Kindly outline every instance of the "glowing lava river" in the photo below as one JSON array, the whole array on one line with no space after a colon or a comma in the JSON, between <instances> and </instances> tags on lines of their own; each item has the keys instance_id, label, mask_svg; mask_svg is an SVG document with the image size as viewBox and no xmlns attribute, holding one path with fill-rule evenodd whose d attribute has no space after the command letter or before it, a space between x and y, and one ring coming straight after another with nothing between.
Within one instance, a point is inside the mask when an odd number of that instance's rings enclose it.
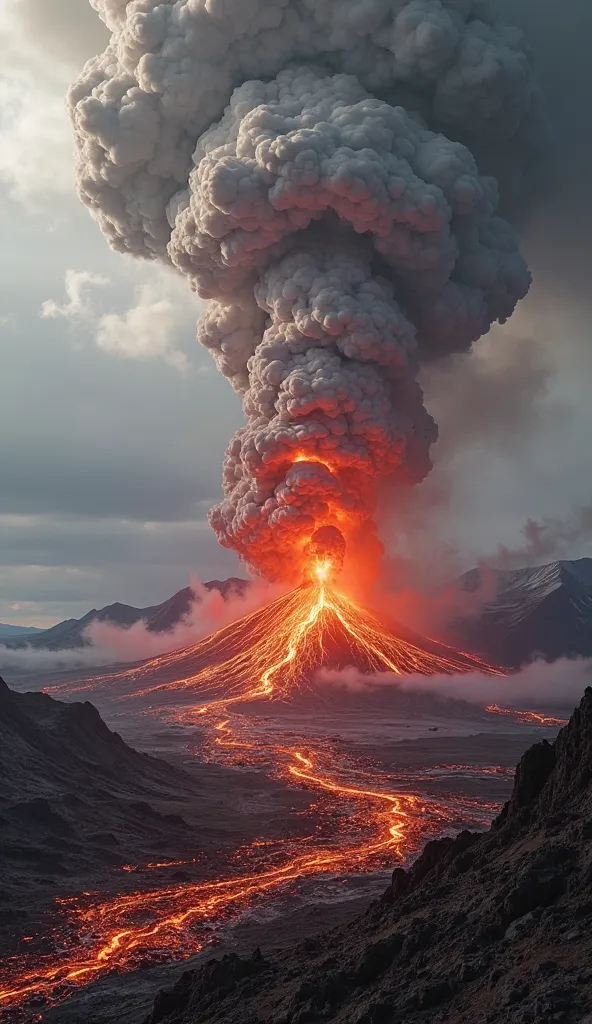
<instances>
[{"instance_id":1,"label":"glowing lava river","mask_svg":"<svg viewBox=\"0 0 592 1024\"><path fill-rule=\"evenodd\" d=\"M311 832L309 836L253 842L218 876L213 865L204 880L154 885L149 872L145 887L113 894L87 893L61 901L48 934L48 952L12 955L0 965L0 1014L16 1020L69 997L73 990L111 972L128 972L150 963L184 960L209 944L213 927L237 917L273 893L276 897L316 876L330 878L383 872L408 861L428 839L466 826L483 827L492 819L496 804L465 794L426 795L421 773L386 772L362 757L346 753L320 734L280 732L261 719L262 702L295 701L306 692L306 679L316 667L354 665L361 671L384 671L397 675L495 671L477 659L432 642L388 632L373 615L327 585L327 568L318 566L317 579L190 648L155 659L132 669L53 689L52 695L70 695L93 689L133 699L150 695L158 700L157 713L170 721L198 724L206 736L206 758L229 767L256 765L288 786L303 788L311 794ZM475 773L497 771L492 767L466 769Z\"/></svg>"}]
</instances>

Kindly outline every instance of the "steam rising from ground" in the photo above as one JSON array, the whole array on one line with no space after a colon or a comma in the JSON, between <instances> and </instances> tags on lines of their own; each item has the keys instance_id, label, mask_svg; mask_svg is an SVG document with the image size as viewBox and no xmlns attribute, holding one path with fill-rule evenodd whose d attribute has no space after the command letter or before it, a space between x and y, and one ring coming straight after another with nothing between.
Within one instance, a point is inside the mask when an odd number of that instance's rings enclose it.
<instances>
[{"instance_id":1,"label":"steam rising from ground","mask_svg":"<svg viewBox=\"0 0 592 1024\"><path fill-rule=\"evenodd\" d=\"M580 700L583 691L592 682L592 659L561 659L553 663L536 661L526 666L516 673L505 677L495 677L474 673L452 676L413 676L399 677L390 673L362 676L354 668L341 671L322 670L318 678L325 683L357 692L369 693L374 689L382 687L395 687L406 692L425 692L443 697L465 701L482 707L491 703L521 707L549 707L570 708Z\"/></svg>"},{"instance_id":2,"label":"steam rising from ground","mask_svg":"<svg viewBox=\"0 0 592 1024\"><path fill-rule=\"evenodd\" d=\"M496 320L504 321L527 291L531 280L510 225L498 216L498 185L487 173L495 163L515 183L527 158L537 104L520 31L499 26L480 0L136 0L90 0L114 35L105 53L89 63L68 97L77 146L79 192L115 249L172 263L211 304L200 324L199 337L244 400L246 423L229 445L224 468L224 500L210 515L218 539L269 579L299 579L303 552L318 528L334 527L349 541L363 536L365 558L371 554L376 481L388 476L402 484L420 481L430 469L429 451L438 431L425 410L416 377L421 360L467 350Z\"/></svg>"}]
</instances>

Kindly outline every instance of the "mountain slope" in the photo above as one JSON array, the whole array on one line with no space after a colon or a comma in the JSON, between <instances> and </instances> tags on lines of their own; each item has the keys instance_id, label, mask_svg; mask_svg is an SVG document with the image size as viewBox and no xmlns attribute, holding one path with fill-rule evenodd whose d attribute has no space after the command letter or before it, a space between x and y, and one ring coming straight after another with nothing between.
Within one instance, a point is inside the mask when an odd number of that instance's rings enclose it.
<instances>
[{"instance_id":1,"label":"mountain slope","mask_svg":"<svg viewBox=\"0 0 592 1024\"><path fill-rule=\"evenodd\" d=\"M140 621L144 621L149 632L165 632L173 629L188 612L197 598L192 589L188 587L161 604L145 608L137 608L117 602L100 610L93 609L80 619L65 620L46 630L38 631L33 635L24 637L0 635L0 644L15 649L25 647L37 650L62 650L78 648L85 645L84 633L93 622L107 622L123 628L128 628ZM216 590L227 600L233 593L243 594L249 582L233 578L224 581L211 581L202 585L209 591Z\"/></svg>"},{"instance_id":2,"label":"mountain slope","mask_svg":"<svg viewBox=\"0 0 592 1024\"><path fill-rule=\"evenodd\" d=\"M92 704L64 704L42 693L16 693L0 679L0 963L5 952L18 949L22 934L35 935L40 947L27 945L26 952L45 951L56 913L55 899L91 891L111 894L175 883L175 861L185 864L183 881L203 879L232 858L237 848L256 840L263 826L271 839L302 833L307 826L301 819L301 811L310 804L307 794L295 795L276 780L261 776L248 782L249 799L245 799L245 781L240 773L220 765L186 759L184 744L167 748L172 761L164 761L133 749L107 727ZM200 743L196 733L191 745ZM147 866L160 868L153 873Z\"/></svg>"},{"instance_id":3,"label":"mountain slope","mask_svg":"<svg viewBox=\"0 0 592 1024\"><path fill-rule=\"evenodd\" d=\"M33 635L44 631L35 627L18 626L7 624L0 624L0 639L7 637L15 637L15 638Z\"/></svg>"},{"instance_id":4,"label":"mountain slope","mask_svg":"<svg viewBox=\"0 0 592 1024\"><path fill-rule=\"evenodd\" d=\"M589 1024L592 1000L592 689L587 690L583 701L553 747L544 741L529 750L518 765L512 797L487 834L468 833L429 843L410 871L396 869L385 897L352 925L341 927L284 952L256 951L250 960L231 955L185 974L172 991L160 993L145 1024L296 1024L329 1021L341 1024L482 1024L529 1024L536 1021Z\"/></svg>"},{"instance_id":5,"label":"mountain slope","mask_svg":"<svg viewBox=\"0 0 592 1024\"><path fill-rule=\"evenodd\" d=\"M582 559L577 561L562 561L539 567L507 571L474 569L460 580L461 589L478 594L482 590L494 594L476 618L456 621L451 630L452 638L496 663L515 668L539 656L551 661L561 657L592 657L592 559Z\"/></svg>"},{"instance_id":6,"label":"mountain slope","mask_svg":"<svg viewBox=\"0 0 592 1024\"><path fill-rule=\"evenodd\" d=\"M91 878L94 883L136 857L150 858L156 850L178 850L191 844L188 826L181 815L195 800L195 779L171 765L130 748L117 734L110 731L91 704L62 704L41 693L16 694L0 679L0 938L0 945L23 929L33 894L39 906L70 887L75 891Z\"/></svg>"},{"instance_id":7,"label":"mountain slope","mask_svg":"<svg viewBox=\"0 0 592 1024\"><path fill-rule=\"evenodd\" d=\"M456 620L449 629L447 639L452 645L477 653L491 662L509 667L517 667L537 657L553 660L562 657L592 657L592 559L561 561L538 567L507 571L474 569L460 579L460 589L476 595L477 603L485 593L487 600L478 615ZM47 630L38 631L30 636L5 636L0 625L0 645L38 649L63 650L84 646L84 630L95 621L112 623L121 627L127 627L144 620L149 631L158 633L172 630L188 612L196 596L190 588L186 588L161 604L142 609L118 603L99 610L94 609L80 619L66 620ZM246 580L231 579L203 584L209 590L217 590L226 600L233 593L243 593L249 584Z\"/></svg>"}]
</instances>

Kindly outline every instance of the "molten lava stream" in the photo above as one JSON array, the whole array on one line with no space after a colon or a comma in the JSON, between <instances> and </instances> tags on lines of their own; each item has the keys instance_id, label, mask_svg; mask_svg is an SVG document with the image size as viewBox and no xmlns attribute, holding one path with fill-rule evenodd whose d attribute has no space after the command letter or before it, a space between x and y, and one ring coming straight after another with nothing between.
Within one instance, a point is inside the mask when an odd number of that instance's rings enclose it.
<instances>
[{"instance_id":1,"label":"molten lava stream","mask_svg":"<svg viewBox=\"0 0 592 1024\"><path fill-rule=\"evenodd\" d=\"M126 670L49 688L51 695L73 694L98 688L137 697L157 694L161 701L179 698L179 691L185 692L190 699L203 698L210 708L218 695L220 710L232 703L287 696L292 699L306 688L306 678L322 667L356 666L365 672L389 672L396 676L450 674L472 671L493 675L503 675L500 670L465 652L457 651L439 642L417 637L404 630L394 632L384 626L377 616L334 588L326 565L322 563L316 567L312 580L189 647L151 659L141 665Z\"/></svg>"},{"instance_id":2,"label":"molten lava stream","mask_svg":"<svg viewBox=\"0 0 592 1024\"><path fill-rule=\"evenodd\" d=\"M251 728L245 715L232 715L232 706L299 693L309 670L321 666L337 654L368 669L394 672L450 672L475 668L496 672L477 660L436 644L432 651L389 633L372 614L328 586L328 567L320 565L316 580L187 650L153 660L138 668L102 679L108 688L115 681L141 685L133 695L186 691L204 701L192 710L210 730L215 757L229 763L247 760L268 762L273 772L291 785L298 784L319 795L314 810L321 824L304 849L302 839L253 844L240 856L250 869L221 879L162 886L111 896L87 894L62 902L63 918L51 935L56 952L46 956L14 956L0 968L0 1009L24 1005L33 996L59 1002L73 989L114 970L132 970L148 959L181 959L200 950L207 942L206 926L239 912L267 893L281 890L298 879L375 871L407 859L427 838L467 823L486 825L493 808L471 799L433 800L408 791L393 790L392 778L372 778L372 769L348 759L318 739L284 744ZM164 673L172 674L169 683L144 684ZM224 697L216 696L224 679Z\"/></svg>"},{"instance_id":3,"label":"molten lava stream","mask_svg":"<svg viewBox=\"0 0 592 1024\"><path fill-rule=\"evenodd\" d=\"M470 801L459 809L458 805L349 783L340 777L340 765L332 763L332 752L324 751L322 770L317 766L315 753L280 745L275 748L275 770L286 779L306 786L342 808L342 819L337 827L331 816L333 835L311 837L304 852L302 839L268 844L253 843L249 852L253 867L249 872L213 881L170 885L108 897L86 895L63 902L66 920L53 931L56 953L43 957L14 956L0 969L0 1008L23 1006L33 996L42 996L51 1002L66 998L73 987L84 985L113 970L132 970L148 959L181 959L200 950L208 942L204 926L245 909L256 899L296 881L318 875L338 875L374 871L409 857L426 838L460 823L459 814L469 815L473 823L486 823L491 813L489 806ZM234 737L228 721L215 723L213 742L228 756L248 748L252 757L269 756L268 739L262 749Z\"/></svg>"},{"instance_id":4,"label":"molten lava stream","mask_svg":"<svg viewBox=\"0 0 592 1024\"><path fill-rule=\"evenodd\" d=\"M534 725L546 727L561 727L568 724L568 720L544 714L536 711L502 707L497 704L489 704L485 709L488 713L503 716L513 717L517 723L524 725Z\"/></svg>"}]
</instances>

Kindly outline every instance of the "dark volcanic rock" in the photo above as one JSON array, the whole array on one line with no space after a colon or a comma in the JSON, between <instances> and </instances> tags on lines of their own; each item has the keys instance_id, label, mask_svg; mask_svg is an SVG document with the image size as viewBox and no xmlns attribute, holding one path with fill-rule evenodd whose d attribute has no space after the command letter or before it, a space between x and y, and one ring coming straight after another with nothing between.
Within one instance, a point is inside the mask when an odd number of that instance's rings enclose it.
<instances>
[{"instance_id":1,"label":"dark volcanic rock","mask_svg":"<svg viewBox=\"0 0 592 1024\"><path fill-rule=\"evenodd\" d=\"M185 973L171 993L161 992L156 998L153 1011L146 1024L160 1024L164 1021L183 1020L180 1014L191 1011L194 1006L216 1006L228 993L237 989L246 995L256 987L262 974L267 969L267 965L258 949L249 961L234 955L225 956L221 961L211 960L199 970Z\"/></svg>"},{"instance_id":2,"label":"dark volcanic rock","mask_svg":"<svg viewBox=\"0 0 592 1024\"><path fill-rule=\"evenodd\" d=\"M184 976L171 992L160 994L147 1024L296 1024L307 1021L334 1021L343 1024L466 1024L582 1024L592 1020L592 768L592 689L587 690L581 704L553 746L539 743L523 757L518 767L513 795L487 834L467 834L430 843L409 871L395 870L389 891L360 919L290 951L267 953L257 962L231 957Z\"/></svg>"},{"instance_id":3,"label":"dark volcanic rock","mask_svg":"<svg viewBox=\"0 0 592 1024\"><path fill-rule=\"evenodd\" d=\"M88 880L111 879L112 871L137 858L149 861L155 845L177 855L195 850L195 832L192 840L185 819L171 810L184 809L195 800L195 780L171 765L133 750L115 733L110 731L92 704L63 704L42 693L15 694L0 678L0 879L0 947L12 947L32 913L42 912L45 900L49 905L58 894L83 888Z\"/></svg>"},{"instance_id":4,"label":"dark volcanic rock","mask_svg":"<svg viewBox=\"0 0 592 1024\"><path fill-rule=\"evenodd\" d=\"M555 766L556 760L556 747L544 740L526 751L517 766L514 787L511 798L493 824L494 829L509 821L513 825L517 825L527 820L535 805L535 801L547 782Z\"/></svg>"}]
</instances>

